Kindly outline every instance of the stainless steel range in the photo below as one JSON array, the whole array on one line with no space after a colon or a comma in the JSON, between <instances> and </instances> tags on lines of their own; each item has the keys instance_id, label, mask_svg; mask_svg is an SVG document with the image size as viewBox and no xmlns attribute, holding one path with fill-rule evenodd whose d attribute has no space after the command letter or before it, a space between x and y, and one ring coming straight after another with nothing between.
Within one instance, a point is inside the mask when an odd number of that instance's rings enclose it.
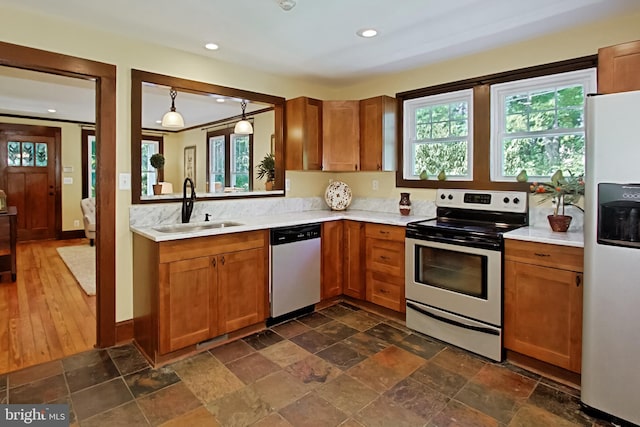
<instances>
[{"instance_id":1,"label":"stainless steel range","mask_svg":"<svg viewBox=\"0 0 640 427\"><path fill-rule=\"evenodd\" d=\"M522 192L440 189L436 194L437 219L410 223L406 227L406 271L407 327L497 361L502 361L503 251L503 233L525 225L528 220L527 207L528 193Z\"/></svg>"}]
</instances>

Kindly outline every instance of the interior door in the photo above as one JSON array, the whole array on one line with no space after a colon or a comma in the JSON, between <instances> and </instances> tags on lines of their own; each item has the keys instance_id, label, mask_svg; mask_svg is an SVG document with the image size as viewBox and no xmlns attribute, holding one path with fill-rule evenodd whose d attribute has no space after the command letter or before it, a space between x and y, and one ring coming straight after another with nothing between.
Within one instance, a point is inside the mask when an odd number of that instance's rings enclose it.
<instances>
[{"instance_id":1,"label":"interior door","mask_svg":"<svg viewBox=\"0 0 640 427\"><path fill-rule=\"evenodd\" d=\"M17 132L10 130L0 130L0 186L7 195L7 203L11 206L16 206L17 210L18 239L23 241L56 238L57 213L56 204L56 154L57 145L55 136L38 135L34 132Z\"/></svg>"}]
</instances>

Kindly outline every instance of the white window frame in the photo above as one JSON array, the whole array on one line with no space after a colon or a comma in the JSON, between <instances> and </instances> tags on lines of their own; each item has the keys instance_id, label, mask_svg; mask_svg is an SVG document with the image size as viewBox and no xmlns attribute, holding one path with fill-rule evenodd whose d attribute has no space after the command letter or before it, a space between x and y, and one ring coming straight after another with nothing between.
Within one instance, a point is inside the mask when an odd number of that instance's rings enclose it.
<instances>
[{"instance_id":1,"label":"white window frame","mask_svg":"<svg viewBox=\"0 0 640 427\"><path fill-rule=\"evenodd\" d=\"M549 75L527 79L513 81L492 85L491 90L491 141L490 145L491 155L491 180L498 182L515 182L515 177L502 175L503 164L502 141L506 135L505 128L505 101L508 96L525 91L534 91L582 84L584 88L585 100L587 94L596 92L596 68L587 69ZM524 132L516 134L509 134L509 136L553 136L569 133L584 132L586 128L586 113L585 122L581 130L576 128L568 129L553 129L548 131L532 132ZM529 176L529 181L541 181L548 180L550 176Z\"/></svg>"},{"instance_id":2,"label":"white window frame","mask_svg":"<svg viewBox=\"0 0 640 427\"><path fill-rule=\"evenodd\" d=\"M218 135L216 136L211 136L208 141L209 147L209 179L209 192L220 192L224 190L225 185L226 173L225 160L226 142L225 135ZM216 163L216 159L215 144L221 142L222 142L223 148L222 158L223 169L220 171L215 168ZM217 174L221 174L223 178L220 189L215 187L215 177Z\"/></svg>"},{"instance_id":3,"label":"white window frame","mask_svg":"<svg viewBox=\"0 0 640 427\"><path fill-rule=\"evenodd\" d=\"M141 149L142 151L142 146L146 145L152 147L152 150L150 150L150 154L154 154L159 153L160 149L160 145L159 141L155 140L146 140L143 136L141 144ZM159 172L155 169L151 165L149 161L145 168L147 169L142 169L141 174L147 173L148 178L148 182L155 183L156 181L156 174ZM148 185L147 191L147 195L153 195L153 185Z\"/></svg>"},{"instance_id":4,"label":"white window frame","mask_svg":"<svg viewBox=\"0 0 640 427\"><path fill-rule=\"evenodd\" d=\"M97 172L95 167L92 168L92 158L97 157L97 152L94 152L94 147L97 151L96 137L95 133L91 134L87 134L87 139L85 142L87 145L87 175L85 179L87 183L87 189L88 194L87 197L95 197L96 193L95 185L93 185L92 178Z\"/></svg>"},{"instance_id":5,"label":"white window frame","mask_svg":"<svg viewBox=\"0 0 640 427\"><path fill-rule=\"evenodd\" d=\"M251 140L248 135L243 135L233 133L235 134L231 134L230 153L230 163L229 167L230 175L230 183L231 187L236 187L236 182L237 176L241 175L245 175L245 173L237 171L235 167L236 163L236 143L237 139L243 138L241 139L247 138L249 145ZM246 174L248 178L249 189L248 187L247 191L251 191L251 184L252 176L251 171L249 168ZM249 148L247 155L247 162L249 162L248 158L250 155L251 150Z\"/></svg>"},{"instance_id":6,"label":"white window frame","mask_svg":"<svg viewBox=\"0 0 640 427\"><path fill-rule=\"evenodd\" d=\"M447 176L447 180L454 181L473 181L473 134L474 115L473 102L473 89L462 90L417 98L404 101L403 106L404 127L403 132L404 137L403 146L403 166L404 164L403 177L406 180L420 180L419 175L413 175L415 145L433 143L444 143L460 139L460 137L444 138L433 140L418 140L417 136L415 119L417 110L421 108L458 102L467 102L468 108L468 117L467 121L468 125L467 142L467 174L463 176L459 175L455 176ZM436 179L434 176L429 176L431 180Z\"/></svg>"}]
</instances>

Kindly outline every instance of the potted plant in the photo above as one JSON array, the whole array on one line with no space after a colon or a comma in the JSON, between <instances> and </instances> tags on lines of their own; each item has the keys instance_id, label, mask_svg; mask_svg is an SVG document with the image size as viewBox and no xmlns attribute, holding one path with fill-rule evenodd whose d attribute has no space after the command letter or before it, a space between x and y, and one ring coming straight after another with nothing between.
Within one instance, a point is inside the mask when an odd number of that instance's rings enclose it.
<instances>
[{"instance_id":1,"label":"potted plant","mask_svg":"<svg viewBox=\"0 0 640 427\"><path fill-rule=\"evenodd\" d=\"M265 185L265 189L268 191L272 190L275 180L275 156L271 153L267 153L264 157L256 167L258 173L257 177L260 179L267 178Z\"/></svg>"},{"instance_id":2,"label":"potted plant","mask_svg":"<svg viewBox=\"0 0 640 427\"><path fill-rule=\"evenodd\" d=\"M539 183L535 182L530 185L531 192L542 195L539 201L540 204L552 198L554 205L553 215L548 215L548 221L553 231L559 231L564 232L568 230L572 217L565 214L565 206L574 206L582 211L583 209L576 204L584 194L585 183L582 175L578 176L573 175L569 170L569 177L564 177L562 171L558 169L551 178L551 182L545 183Z\"/></svg>"},{"instance_id":3,"label":"potted plant","mask_svg":"<svg viewBox=\"0 0 640 427\"><path fill-rule=\"evenodd\" d=\"M159 171L164 168L165 162L165 158L163 154L159 153L156 153L151 156L150 161L151 166L155 168L157 172L156 175L156 184L153 185L153 191L154 195L159 195L162 191L162 185L158 182L160 182Z\"/></svg>"}]
</instances>

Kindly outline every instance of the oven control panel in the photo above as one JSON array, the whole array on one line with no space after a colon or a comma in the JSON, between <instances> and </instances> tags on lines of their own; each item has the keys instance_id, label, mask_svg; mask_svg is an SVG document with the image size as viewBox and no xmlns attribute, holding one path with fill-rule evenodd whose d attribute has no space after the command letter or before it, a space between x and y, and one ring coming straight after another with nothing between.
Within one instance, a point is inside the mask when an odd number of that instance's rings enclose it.
<instances>
[{"instance_id":1,"label":"oven control panel","mask_svg":"<svg viewBox=\"0 0 640 427\"><path fill-rule=\"evenodd\" d=\"M493 191L475 190L453 189L437 189L435 204L439 207L447 207L465 209L471 209L492 211L505 212L523 213L527 212L528 204L528 193L524 192L510 191Z\"/></svg>"}]
</instances>

